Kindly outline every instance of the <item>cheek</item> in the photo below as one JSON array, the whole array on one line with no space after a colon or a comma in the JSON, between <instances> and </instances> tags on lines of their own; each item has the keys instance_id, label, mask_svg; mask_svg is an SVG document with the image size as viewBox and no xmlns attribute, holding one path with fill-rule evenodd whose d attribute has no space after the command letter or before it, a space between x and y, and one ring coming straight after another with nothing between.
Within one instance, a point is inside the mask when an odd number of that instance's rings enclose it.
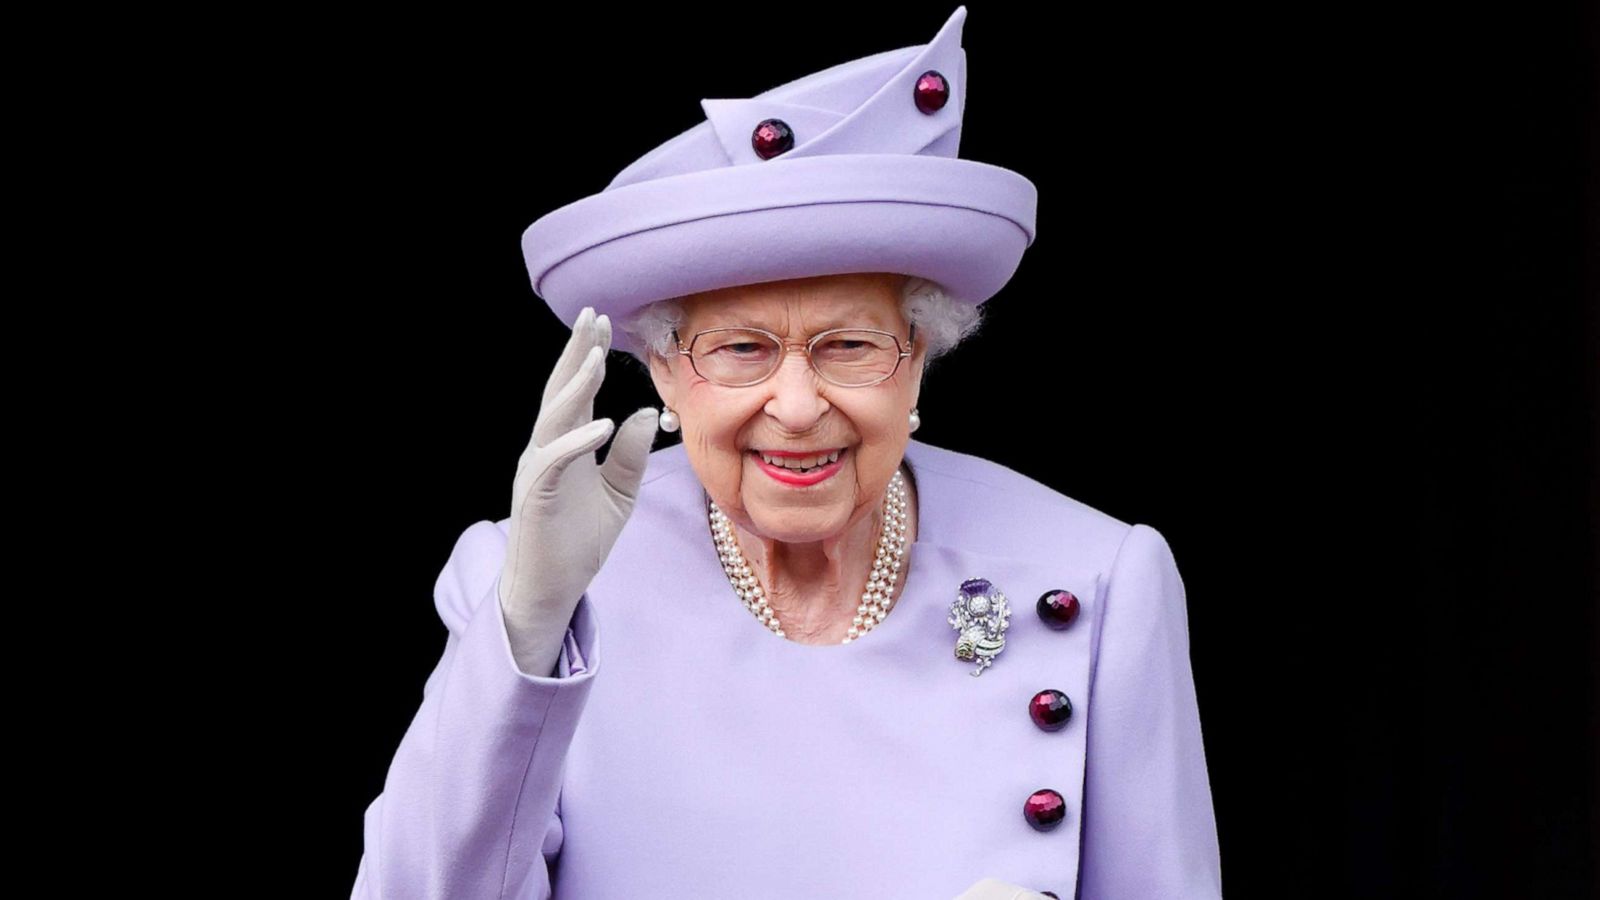
<instances>
[{"instance_id":1,"label":"cheek","mask_svg":"<svg viewBox=\"0 0 1600 900\"><path fill-rule=\"evenodd\" d=\"M703 385L689 391L684 409L679 411L683 422L683 440L692 463L713 497L732 497L739 487L745 462L740 439L761 407L738 395L730 395L712 385Z\"/></svg>"},{"instance_id":2,"label":"cheek","mask_svg":"<svg viewBox=\"0 0 1600 900\"><path fill-rule=\"evenodd\" d=\"M902 460L909 432L908 408L901 408L906 400L902 391L885 392L871 404L862 404L851 409L852 418L859 440L856 457L856 477L860 495L864 497L875 496L883 490Z\"/></svg>"}]
</instances>

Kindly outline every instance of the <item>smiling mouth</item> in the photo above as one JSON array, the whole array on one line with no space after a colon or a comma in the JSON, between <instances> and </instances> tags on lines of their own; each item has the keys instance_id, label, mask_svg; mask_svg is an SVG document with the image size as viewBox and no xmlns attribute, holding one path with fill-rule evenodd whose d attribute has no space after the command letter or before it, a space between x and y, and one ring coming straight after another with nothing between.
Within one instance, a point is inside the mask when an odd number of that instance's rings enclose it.
<instances>
[{"instance_id":1,"label":"smiling mouth","mask_svg":"<svg viewBox=\"0 0 1600 900\"><path fill-rule=\"evenodd\" d=\"M760 450L754 449L748 451L750 456L759 464L800 475L811 474L826 468L840 464L848 456L849 447L838 448L838 457L832 461L825 461L809 468L795 468L778 464L767 463Z\"/></svg>"}]
</instances>

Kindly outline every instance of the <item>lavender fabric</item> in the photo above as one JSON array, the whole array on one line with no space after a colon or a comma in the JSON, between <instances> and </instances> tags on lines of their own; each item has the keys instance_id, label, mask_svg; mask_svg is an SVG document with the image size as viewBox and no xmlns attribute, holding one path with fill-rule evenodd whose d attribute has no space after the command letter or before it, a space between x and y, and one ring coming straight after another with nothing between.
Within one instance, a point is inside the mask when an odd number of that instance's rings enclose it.
<instances>
[{"instance_id":1,"label":"lavender fabric","mask_svg":"<svg viewBox=\"0 0 1600 900\"><path fill-rule=\"evenodd\" d=\"M521 245L532 288L569 328L586 305L617 320L649 302L731 286L832 274L891 271L934 280L956 299L978 306L1008 283L1036 234L1037 188L1025 176L999 166L958 158L967 86L966 54L959 41L968 10L961 5L928 44L886 51L824 69L749 98L703 98L704 121L646 153L619 173L603 190L548 213L525 229ZM775 117L791 126L794 146L764 160L751 143L758 124ZM915 100L919 78L930 71L942 76L950 91L943 107L924 113ZM616 350L637 350L631 335L619 329L614 336Z\"/></svg>"},{"instance_id":2,"label":"lavender fabric","mask_svg":"<svg viewBox=\"0 0 1600 900\"><path fill-rule=\"evenodd\" d=\"M1219 849L1189 651L1185 589L1165 537L1151 526L1122 522L999 464L913 440L905 454L920 504L903 595L883 623L851 645L804 645L773 635L743 607L725 578L709 531L703 490L681 444L652 452L636 508L573 617L557 672L544 678L517 671L495 593L510 520L476 522L462 534L436 582L434 600L449 637L377 798L368 806L353 898L666 898L951 898L985 877L1087 900L1203 900L1221 897ZM957 635L945 619L963 581L986 577L1016 606L1004 651L980 678L952 654ZM1075 711L1064 729L1044 732L1027 715L1029 698L1047 687L1066 692ZM1021 814L1027 796L1051 787L1066 798L1067 818L1051 832L1035 832ZM1082 602L1079 618L1063 631L1051 630L1032 611L1039 594L1070 589Z\"/></svg>"}]
</instances>

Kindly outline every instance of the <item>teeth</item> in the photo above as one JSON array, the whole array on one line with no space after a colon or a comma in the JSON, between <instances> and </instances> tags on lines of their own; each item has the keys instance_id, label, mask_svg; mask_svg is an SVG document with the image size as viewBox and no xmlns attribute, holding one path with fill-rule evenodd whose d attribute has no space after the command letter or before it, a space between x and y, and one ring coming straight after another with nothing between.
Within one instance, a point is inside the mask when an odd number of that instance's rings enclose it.
<instances>
[{"instance_id":1,"label":"teeth","mask_svg":"<svg viewBox=\"0 0 1600 900\"><path fill-rule=\"evenodd\" d=\"M794 469L812 468L819 465L836 461L842 451L837 450L824 456L817 456L798 458L776 458L761 452L762 459L772 465Z\"/></svg>"}]
</instances>

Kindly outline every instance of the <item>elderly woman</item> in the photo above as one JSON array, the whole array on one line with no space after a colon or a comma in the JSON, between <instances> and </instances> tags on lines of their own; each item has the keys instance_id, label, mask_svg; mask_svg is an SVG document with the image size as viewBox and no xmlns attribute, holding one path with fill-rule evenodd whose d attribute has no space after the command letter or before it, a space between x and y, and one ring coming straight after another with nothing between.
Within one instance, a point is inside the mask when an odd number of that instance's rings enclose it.
<instances>
[{"instance_id":1,"label":"elderly woman","mask_svg":"<svg viewBox=\"0 0 1600 900\"><path fill-rule=\"evenodd\" d=\"M1218 846L1188 647L1184 585L1162 534L1086 506L998 463L913 440L924 367L976 328L979 307L1008 281L1033 237L1035 190L1016 172L956 158L965 85L960 7L932 41L829 68L748 100L703 100L708 119L627 167L604 191L544 216L523 237L533 287L573 332L545 387L531 441L516 470L509 519L477 521L461 535L433 591L448 640L379 795L368 808L354 898L1058 898L1196 900L1221 897ZM592 414L613 339L646 366L662 402L615 425ZM651 452L658 426L683 441Z\"/></svg>"}]
</instances>

